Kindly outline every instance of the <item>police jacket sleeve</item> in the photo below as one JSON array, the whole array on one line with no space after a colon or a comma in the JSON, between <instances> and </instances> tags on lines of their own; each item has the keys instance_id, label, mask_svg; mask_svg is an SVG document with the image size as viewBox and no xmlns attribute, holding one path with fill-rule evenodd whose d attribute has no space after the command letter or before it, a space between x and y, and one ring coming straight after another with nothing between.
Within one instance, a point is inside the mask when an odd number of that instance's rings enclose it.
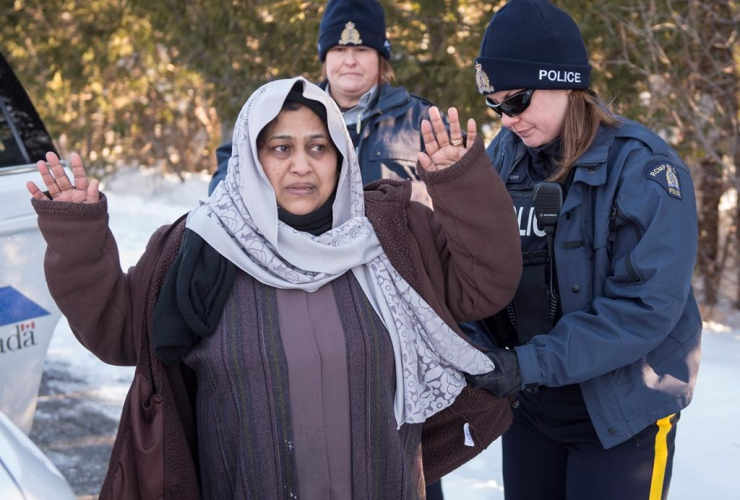
<instances>
[{"instance_id":1,"label":"police jacket sleeve","mask_svg":"<svg viewBox=\"0 0 740 500\"><path fill-rule=\"evenodd\" d=\"M230 142L219 146L216 151L217 169L213 175L208 188L208 194L211 195L219 183L225 179L227 173L228 163L230 159L232 151L232 143Z\"/></svg>"},{"instance_id":2,"label":"police jacket sleeve","mask_svg":"<svg viewBox=\"0 0 740 500\"><path fill-rule=\"evenodd\" d=\"M425 250L439 254L445 287L446 302L457 321L477 320L492 314L505 307L514 294L521 272L521 253L518 227L509 196L501 179L493 169L486 155L482 141L479 136L472 148L453 166L445 170L430 172L418 167L423 180L435 205L431 223L434 233L434 247Z\"/></svg>"},{"instance_id":3,"label":"police jacket sleeve","mask_svg":"<svg viewBox=\"0 0 740 500\"><path fill-rule=\"evenodd\" d=\"M558 263L558 277L572 272L594 283L594 298L590 309L567 312L557 323L549 334L535 336L530 343L516 348L521 368L523 385L559 386L581 382L602 375L640 360L667 339L682 316L692 293L691 282L697 250L698 238L696 206L692 181L688 169L676 158L656 156L642 148L631 152L625 164L611 212L591 214L594 219L608 217L612 228L608 272L601 281L593 263L579 261L572 269L561 267L562 259ZM561 295L568 292L561 284Z\"/></svg>"}]
</instances>

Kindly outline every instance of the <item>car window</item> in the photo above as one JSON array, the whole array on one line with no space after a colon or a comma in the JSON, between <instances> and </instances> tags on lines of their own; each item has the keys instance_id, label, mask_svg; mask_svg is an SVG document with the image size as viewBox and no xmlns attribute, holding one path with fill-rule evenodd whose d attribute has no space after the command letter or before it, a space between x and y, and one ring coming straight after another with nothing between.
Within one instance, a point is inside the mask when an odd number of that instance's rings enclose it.
<instances>
[{"instance_id":1,"label":"car window","mask_svg":"<svg viewBox=\"0 0 740 500\"><path fill-rule=\"evenodd\" d=\"M2 112L0 115L0 168L4 166L20 165L31 162L29 157L23 154L22 144L19 140L19 136L14 133L6 113ZM4 111L2 108L0 111Z\"/></svg>"},{"instance_id":2,"label":"car window","mask_svg":"<svg viewBox=\"0 0 740 500\"><path fill-rule=\"evenodd\" d=\"M15 75L5 58L0 53L0 168L33 163L44 158L45 151L55 151L52 140L25 90Z\"/></svg>"}]
</instances>

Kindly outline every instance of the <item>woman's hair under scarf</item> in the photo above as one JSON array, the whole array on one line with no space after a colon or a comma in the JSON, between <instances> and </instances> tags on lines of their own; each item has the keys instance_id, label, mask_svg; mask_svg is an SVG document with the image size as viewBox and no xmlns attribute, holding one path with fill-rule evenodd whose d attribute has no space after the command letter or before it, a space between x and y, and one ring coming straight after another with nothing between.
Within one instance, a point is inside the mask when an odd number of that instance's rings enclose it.
<instances>
[{"instance_id":1,"label":"woman's hair under scarf","mask_svg":"<svg viewBox=\"0 0 740 500\"><path fill-rule=\"evenodd\" d=\"M224 182L188 216L186 227L199 235L221 255L260 282L281 289L297 289L313 292L349 271L353 273L389 333L394 352L396 370L394 411L398 427L405 423L420 423L452 404L465 385L462 373L480 374L492 371L494 367L488 358L452 331L427 303L393 268L365 214L363 189L358 161L339 108L323 90L299 77L269 83L256 90L241 110L234 129L232 155ZM334 202L332 229L318 236L298 231L279 221L275 193L259 162L256 140L261 130L277 116L287 96L297 83L301 84L303 97L322 104L326 110L329 133L343 160Z\"/></svg>"}]
</instances>

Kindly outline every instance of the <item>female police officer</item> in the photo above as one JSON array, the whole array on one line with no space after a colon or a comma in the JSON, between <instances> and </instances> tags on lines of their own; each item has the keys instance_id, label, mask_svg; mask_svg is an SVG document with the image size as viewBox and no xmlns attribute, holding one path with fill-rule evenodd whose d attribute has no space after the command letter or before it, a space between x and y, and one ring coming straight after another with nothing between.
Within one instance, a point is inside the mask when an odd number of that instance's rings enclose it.
<instances>
[{"instance_id":1,"label":"female police officer","mask_svg":"<svg viewBox=\"0 0 740 500\"><path fill-rule=\"evenodd\" d=\"M690 171L664 141L641 125L612 114L589 88L590 68L584 42L574 19L545 0L512 0L495 14L486 31L475 66L477 86L488 106L501 116L503 128L488 149L490 159L506 184L519 219L525 270L515 298L505 311L488 320L501 348L488 353L498 368L489 375L468 378L471 383L499 395L518 394L513 425L503 438L503 472L507 499L661 499L668 494L678 414L690 403L699 365L701 321L690 283L697 249L697 215Z\"/></svg>"}]
</instances>

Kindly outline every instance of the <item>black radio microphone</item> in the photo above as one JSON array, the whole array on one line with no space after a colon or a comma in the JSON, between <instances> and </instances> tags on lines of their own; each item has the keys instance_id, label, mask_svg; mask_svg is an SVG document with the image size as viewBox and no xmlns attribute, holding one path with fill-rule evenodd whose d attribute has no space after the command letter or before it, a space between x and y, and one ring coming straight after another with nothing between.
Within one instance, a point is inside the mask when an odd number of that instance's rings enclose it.
<instances>
[{"instance_id":1,"label":"black radio microphone","mask_svg":"<svg viewBox=\"0 0 740 500\"><path fill-rule=\"evenodd\" d=\"M558 221L563 202L562 186L556 182L540 182L535 185L533 191L533 200L535 216L547 235L547 244L549 275L550 301L550 316L551 322L554 326L559 310L559 296L554 287L554 234Z\"/></svg>"},{"instance_id":2,"label":"black radio microphone","mask_svg":"<svg viewBox=\"0 0 740 500\"><path fill-rule=\"evenodd\" d=\"M540 182L535 185L533 191L533 200L535 211L535 215L539 223L548 234L553 233L557 224L563 201L562 186L556 182Z\"/></svg>"}]
</instances>

